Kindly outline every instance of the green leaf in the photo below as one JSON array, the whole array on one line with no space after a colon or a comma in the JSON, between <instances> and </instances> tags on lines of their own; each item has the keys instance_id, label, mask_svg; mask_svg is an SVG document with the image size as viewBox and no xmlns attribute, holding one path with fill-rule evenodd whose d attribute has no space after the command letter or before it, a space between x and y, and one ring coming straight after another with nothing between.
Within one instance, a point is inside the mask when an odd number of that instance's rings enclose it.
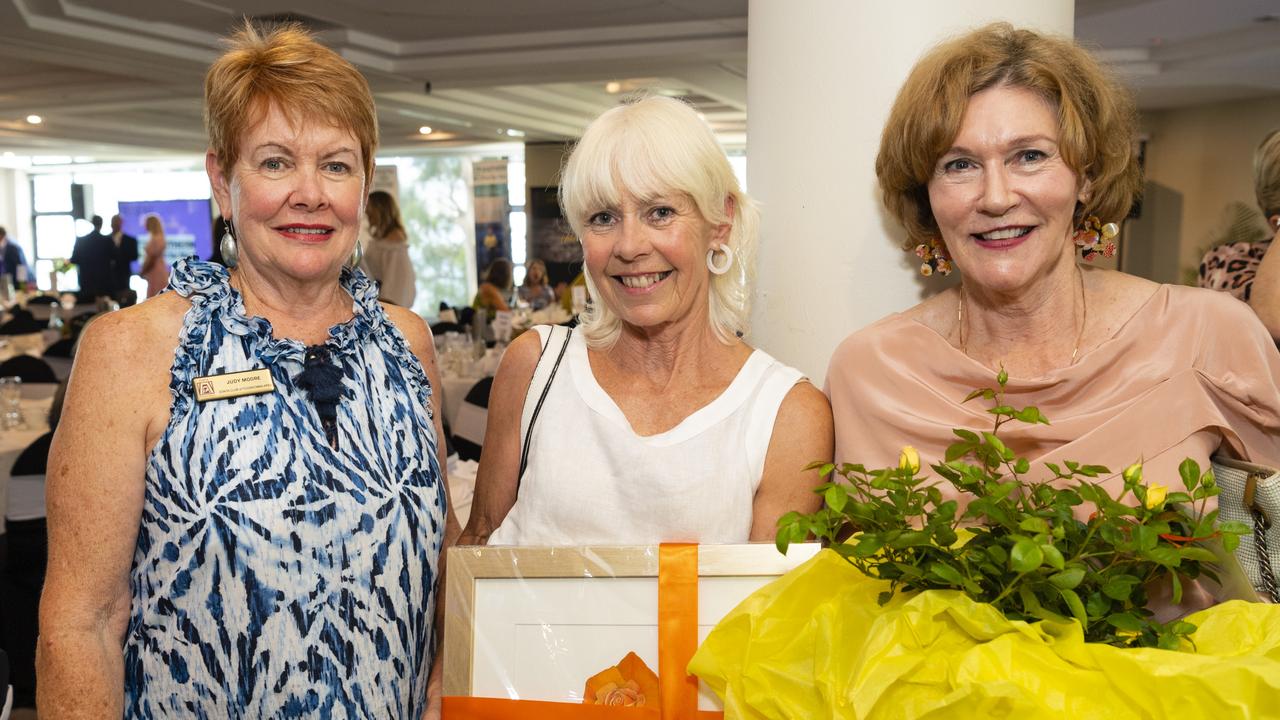
<instances>
[{"instance_id":1,"label":"green leaf","mask_svg":"<svg viewBox=\"0 0 1280 720\"><path fill-rule=\"evenodd\" d=\"M1030 462L1025 458L1020 457L1015 461L1014 468L1014 472L1021 474L1026 474L1030 469Z\"/></svg>"},{"instance_id":2,"label":"green leaf","mask_svg":"<svg viewBox=\"0 0 1280 720\"><path fill-rule=\"evenodd\" d=\"M1217 562L1217 556L1212 552L1205 548L1197 546L1187 546L1179 549L1180 557L1184 560L1213 563Z\"/></svg>"},{"instance_id":3,"label":"green leaf","mask_svg":"<svg viewBox=\"0 0 1280 720\"><path fill-rule=\"evenodd\" d=\"M1099 592L1095 592L1091 593L1086 603L1087 610L1091 617L1103 617L1110 611L1111 603L1106 596Z\"/></svg>"},{"instance_id":4,"label":"green leaf","mask_svg":"<svg viewBox=\"0 0 1280 720\"><path fill-rule=\"evenodd\" d=\"M1137 543L1137 549L1140 551L1148 551L1155 548L1159 542L1159 537L1154 528L1144 525L1139 525L1134 530L1134 538Z\"/></svg>"},{"instance_id":5,"label":"green leaf","mask_svg":"<svg viewBox=\"0 0 1280 720\"><path fill-rule=\"evenodd\" d=\"M1078 595L1074 590L1066 588L1059 587L1058 591L1066 603L1072 614L1084 627L1088 628L1088 617L1085 608Z\"/></svg>"},{"instance_id":6,"label":"green leaf","mask_svg":"<svg viewBox=\"0 0 1280 720\"><path fill-rule=\"evenodd\" d=\"M1060 466L1054 463L1045 463L1045 466L1059 478L1068 477L1061 470Z\"/></svg>"},{"instance_id":7,"label":"green leaf","mask_svg":"<svg viewBox=\"0 0 1280 720\"><path fill-rule=\"evenodd\" d=\"M929 570L929 574L939 579L954 588L959 589L964 589L965 581L961 573L952 566L940 562L930 563Z\"/></svg>"},{"instance_id":8,"label":"green leaf","mask_svg":"<svg viewBox=\"0 0 1280 720\"><path fill-rule=\"evenodd\" d=\"M976 442L966 442L953 443L947 447L944 454L944 462L950 462L962 458L966 456L973 451L977 444Z\"/></svg>"},{"instance_id":9,"label":"green leaf","mask_svg":"<svg viewBox=\"0 0 1280 720\"><path fill-rule=\"evenodd\" d=\"M1143 552L1142 554L1154 562L1166 567L1174 568L1179 566L1181 559L1178 549L1167 545L1154 548Z\"/></svg>"},{"instance_id":10,"label":"green leaf","mask_svg":"<svg viewBox=\"0 0 1280 720\"><path fill-rule=\"evenodd\" d=\"M1170 572L1170 578L1172 590L1172 601L1174 605L1179 605L1182 603L1183 593L1183 587L1177 572Z\"/></svg>"},{"instance_id":11,"label":"green leaf","mask_svg":"<svg viewBox=\"0 0 1280 720\"><path fill-rule=\"evenodd\" d=\"M1057 573L1049 577L1049 581L1054 585L1060 589L1073 589L1081 583L1084 577L1085 573L1084 569L1079 567L1072 567Z\"/></svg>"},{"instance_id":12,"label":"green leaf","mask_svg":"<svg viewBox=\"0 0 1280 720\"><path fill-rule=\"evenodd\" d=\"M1013 416L1017 411L1012 407L1005 405L998 405L986 411L991 414Z\"/></svg>"},{"instance_id":13,"label":"green leaf","mask_svg":"<svg viewBox=\"0 0 1280 720\"><path fill-rule=\"evenodd\" d=\"M1189 457L1181 462L1178 469L1179 473L1184 485L1188 492L1194 490L1199 481L1200 473L1200 469L1198 463Z\"/></svg>"},{"instance_id":14,"label":"green leaf","mask_svg":"<svg viewBox=\"0 0 1280 720\"><path fill-rule=\"evenodd\" d=\"M1016 540L1010 556L1010 566L1015 572L1025 573L1033 571L1042 564L1044 557L1041 548L1032 539L1020 537Z\"/></svg>"},{"instance_id":15,"label":"green leaf","mask_svg":"<svg viewBox=\"0 0 1280 720\"><path fill-rule=\"evenodd\" d=\"M894 594L892 591L884 591L879 593L877 597L878 604L882 606L888 603L892 598Z\"/></svg>"},{"instance_id":16,"label":"green leaf","mask_svg":"<svg viewBox=\"0 0 1280 720\"><path fill-rule=\"evenodd\" d=\"M996 563L1000 565L1005 565L1008 560L1008 554L1002 545L992 545L986 549L986 554Z\"/></svg>"},{"instance_id":17,"label":"green leaf","mask_svg":"<svg viewBox=\"0 0 1280 720\"><path fill-rule=\"evenodd\" d=\"M1058 548L1051 544L1041 544L1040 547L1044 556L1044 563L1058 570L1063 570L1064 566L1064 559Z\"/></svg>"},{"instance_id":18,"label":"green leaf","mask_svg":"<svg viewBox=\"0 0 1280 720\"><path fill-rule=\"evenodd\" d=\"M1140 583L1139 578L1125 574L1109 576L1104 582L1102 586L1102 590L1105 595L1115 600L1126 601L1130 598L1133 588Z\"/></svg>"},{"instance_id":19,"label":"green leaf","mask_svg":"<svg viewBox=\"0 0 1280 720\"><path fill-rule=\"evenodd\" d=\"M1043 518L1031 516L1027 517L1020 521L1018 525L1019 529L1032 533L1040 533L1049 531L1049 527L1047 522Z\"/></svg>"},{"instance_id":20,"label":"green leaf","mask_svg":"<svg viewBox=\"0 0 1280 720\"><path fill-rule=\"evenodd\" d=\"M1097 477L1100 475L1108 475L1112 473L1106 466L1098 465L1085 465L1080 467L1080 473L1088 477Z\"/></svg>"},{"instance_id":21,"label":"green leaf","mask_svg":"<svg viewBox=\"0 0 1280 720\"><path fill-rule=\"evenodd\" d=\"M1218 530L1225 534L1246 535L1252 533L1252 528L1244 523L1236 521L1224 521L1219 525Z\"/></svg>"},{"instance_id":22,"label":"green leaf","mask_svg":"<svg viewBox=\"0 0 1280 720\"><path fill-rule=\"evenodd\" d=\"M1048 424L1047 419L1042 416L1037 407L1027 407L1013 414L1015 418L1024 423L1033 424L1039 423L1044 424Z\"/></svg>"},{"instance_id":23,"label":"green leaf","mask_svg":"<svg viewBox=\"0 0 1280 720\"><path fill-rule=\"evenodd\" d=\"M954 530L950 527L946 525L942 525L935 529L933 535L935 544L940 547L946 548L950 548L957 542L958 538Z\"/></svg>"},{"instance_id":24,"label":"green leaf","mask_svg":"<svg viewBox=\"0 0 1280 720\"><path fill-rule=\"evenodd\" d=\"M1107 616L1106 622L1114 627L1121 630L1133 632L1139 632L1144 629L1144 625L1141 619L1129 611L1124 613L1117 613Z\"/></svg>"},{"instance_id":25,"label":"green leaf","mask_svg":"<svg viewBox=\"0 0 1280 720\"><path fill-rule=\"evenodd\" d=\"M841 512L844 508L848 498L847 491L843 487L833 484L825 490L824 497L826 505L836 512Z\"/></svg>"},{"instance_id":26,"label":"green leaf","mask_svg":"<svg viewBox=\"0 0 1280 720\"><path fill-rule=\"evenodd\" d=\"M1028 586L1022 585L1018 590L1023 609L1027 613L1034 616L1042 610L1042 606L1035 594Z\"/></svg>"},{"instance_id":27,"label":"green leaf","mask_svg":"<svg viewBox=\"0 0 1280 720\"><path fill-rule=\"evenodd\" d=\"M858 557L870 557L880 550L883 546L883 541L880 536L873 534L864 534L859 540L853 550L853 554Z\"/></svg>"},{"instance_id":28,"label":"green leaf","mask_svg":"<svg viewBox=\"0 0 1280 720\"><path fill-rule=\"evenodd\" d=\"M981 440L975 432L963 429L954 429L953 432L956 436L968 442L976 444Z\"/></svg>"}]
</instances>

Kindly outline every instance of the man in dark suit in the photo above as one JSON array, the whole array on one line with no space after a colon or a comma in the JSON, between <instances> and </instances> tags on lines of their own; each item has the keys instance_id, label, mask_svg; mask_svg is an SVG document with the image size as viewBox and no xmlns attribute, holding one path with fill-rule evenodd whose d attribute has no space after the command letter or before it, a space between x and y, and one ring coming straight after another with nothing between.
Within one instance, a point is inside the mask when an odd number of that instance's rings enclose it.
<instances>
[{"instance_id":1,"label":"man in dark suit","mask_svg":"<svg viewBox=\"0 0 1280 720\"><path fill-rule=\"evenodd\" d=\"M112 243L112 250L111 295L119 300L125 292L129 290L129 284L133 272L132 265L139 257L136 238L123 232L123 217L118 214L112 217L110 239Z\"/></svg>"},{"instance_id":2,"label":"man in dark suit","mask_svg":"<svg viewBox=\"0 0 1280 720\"><path fill-rule=\"evenodd\" d=\"M4 227L0 227L0 274L9 274L15 288L23 287L29 281L34 280L30 268L27 264L23 250L17 243L10 240Z\"/></svg>"},{"instance_id":3,"label":"man in dark suit","mask_svg":"<svg viewBox=\"0 0 1280 720\"><path fill-rule=\"evenodd\" d=\"M83 303L92 303L100 296L113 294L112 267L115 249L111 238L101 233L103 219L96 215L92 217L93 231L76 239L70 262L77 266L80 286L79 301Z\"/></svg>"}]
</instances>

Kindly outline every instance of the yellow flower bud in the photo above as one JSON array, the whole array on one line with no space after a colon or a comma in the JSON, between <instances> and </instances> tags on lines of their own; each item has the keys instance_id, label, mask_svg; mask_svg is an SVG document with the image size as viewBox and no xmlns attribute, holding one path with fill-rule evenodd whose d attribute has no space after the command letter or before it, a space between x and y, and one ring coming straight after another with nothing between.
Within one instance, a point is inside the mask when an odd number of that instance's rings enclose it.
<instances>
[{"instance_id":1,"label":"yellow flower bud","mask_svg":"<svg viewBox=\"0 0 1280 720\"><path fill-rule=\"evenodd\" d=\"M919 472L920 468L920 459L917 450L912 446L907 445L902 449L899 460L899 469L909 470L913 473Z\"/></svg>"},{"instance_id":2,"label":"yellow flower bud","mask_svg":"<svg viewBox=\"0 0 1280 720\"><path fill-rule=\"evenodd\" d=\"M1125 469L1122 473L1123 479L1127 482L1140 482L1142 475L1142 462L1137 462Z\"/></svg>"},{"instance_id":3,"label":"yellow flower bud","mask_svg":"<svg viewBox=\"0 0 1280 720\"><path fill-rule=\"evenodd\" d=\"M1147 509L1155 509L1161 506L1165 501L1167 494L1167 488L1159 484L1150 484L1146 490L1146 500L1145 505Z\"/></svg>"}]
</instances>

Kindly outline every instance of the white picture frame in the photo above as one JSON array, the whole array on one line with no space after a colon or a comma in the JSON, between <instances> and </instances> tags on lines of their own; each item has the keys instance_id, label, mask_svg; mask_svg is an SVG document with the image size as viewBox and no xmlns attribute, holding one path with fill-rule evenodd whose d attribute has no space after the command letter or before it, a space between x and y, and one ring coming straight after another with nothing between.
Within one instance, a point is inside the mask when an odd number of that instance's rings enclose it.
<instances>
[{"instance_id":1,"label":"white picture frame","mask_svg":"<svg viewBox=\"0 0 1280 720\"><path fill-rule=\"evenodd\" d=\"M444 629L444 695L504 698L579 703L586 680L634 651L656 674L658 622L657 602L659 545L643 546L547 547L456 547L449 550ZM784 557L771 543L699 546L699 643L723 616L756 590L811 558L820 549L817 544L792 545ZM699 699L700 709L721 710L718 698L703 686Z\"/></svg>"}]
</instances>

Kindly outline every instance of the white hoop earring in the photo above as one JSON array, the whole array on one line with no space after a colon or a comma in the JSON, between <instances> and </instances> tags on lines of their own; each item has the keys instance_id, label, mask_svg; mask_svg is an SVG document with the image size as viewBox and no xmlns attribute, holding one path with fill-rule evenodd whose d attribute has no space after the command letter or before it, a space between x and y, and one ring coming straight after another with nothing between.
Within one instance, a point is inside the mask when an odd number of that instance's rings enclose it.
<instances>
[{"instance_id":1,"label":"white hoop earring","mask_svg":"<svg viewBox=\"0 0 1280 720\"><path fill-rule=\"evenodd\" d=\"M709 271L716 275L722 275L728 272L733 262L733 253L731 248L727 245L722 245L718 248L710 248L707 254L706 261ZM717 250L722 251L725 257L723 264L719 266L715 261L715 254Z\"/></svg>"}]
</instances>

